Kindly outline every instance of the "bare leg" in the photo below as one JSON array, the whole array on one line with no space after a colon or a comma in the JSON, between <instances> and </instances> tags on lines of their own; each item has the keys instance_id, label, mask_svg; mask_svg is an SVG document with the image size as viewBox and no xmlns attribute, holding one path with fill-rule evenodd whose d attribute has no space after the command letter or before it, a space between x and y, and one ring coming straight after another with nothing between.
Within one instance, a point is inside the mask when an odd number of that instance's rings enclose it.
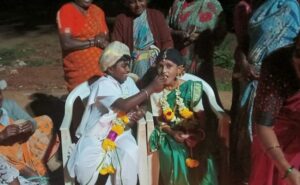
<instances>
[{"instance_id":1,"label":"bare leg","mask_svg":"<svg viewBox=\"0 0 300 185\"><path fill-rule=\"evenodd\" d=\"M20 170L20 175L22 175L24 177L30 177L39 176L39 174L35 171L32 169L28 167L26 167Z\"/></svg>"},{"instance_id":2,"label":"bare leg","mask_svg":"<svg viewBox=\"0 0 300 185\"><path fill-rule=\"evenodd\" d=\"M20 185L20 183L18 179L19 178L15 178L11 183L8 184L11 185Z\"/></svg>"}]
</instances>

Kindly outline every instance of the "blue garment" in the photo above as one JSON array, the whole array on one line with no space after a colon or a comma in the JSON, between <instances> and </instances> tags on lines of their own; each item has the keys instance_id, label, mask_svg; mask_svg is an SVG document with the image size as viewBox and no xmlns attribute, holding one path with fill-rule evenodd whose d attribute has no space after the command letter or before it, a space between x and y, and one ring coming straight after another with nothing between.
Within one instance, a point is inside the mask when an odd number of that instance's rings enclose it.
<instances>
[{"instance_id":1,"label":"blue garment","mask_svg":"<svg viewBox=\"0 0 300 185\"><path fill-rule=\"evenodd\" d=\"M300 25L300 9L299 4L297 0L267 0L255 11L251 18L249 22L249 34L250 38L249 55L249 59L251 63L255 65L259 73L262 60L272 52L278 49L288 45L294 42L294 40L298 34Z\"/></svg>"},{"instance_id":2,"label":"blue garment","mask_svg":"<svg viewBox=\"0 0 300 185\"><path fill-rule=\"evenodd\" d=\"M35 128L36 128L36 124L37 125L34 119L18 105L15 101L8 99L3 99L2 107L7 113L9 117L10 118L14 120L21 120L21 119L25 120L29 120L33 123Z\"/></svg>"},{"instance_id":3,"label":"blue garment","mask_svg":"<svg viewBox=\"0 0 300 185\"><path fill-rule=\"evenodd\" d=\"M150 67L154 62L159 52L159 50L154 44L154 38L149 25L147 17L147 10L145 10L140 16L134 19L133 26L133 41L134 49L132 53L133 61L130 66L131 70L131 72L136 74L140 77L143 77L144 75Z\"/></svg>"}]
</instances>

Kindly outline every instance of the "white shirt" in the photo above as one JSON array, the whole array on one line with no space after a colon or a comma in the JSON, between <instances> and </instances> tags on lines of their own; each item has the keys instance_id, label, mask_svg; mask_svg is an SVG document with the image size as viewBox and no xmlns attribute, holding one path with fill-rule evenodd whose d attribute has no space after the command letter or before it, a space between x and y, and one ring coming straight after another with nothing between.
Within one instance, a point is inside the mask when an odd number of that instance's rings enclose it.
<instances>
[{"instance_id":1,"label":"white shirt","mask_svg":"<svg viewBox=\"0 0 300 185\"><path fill-rule=\"evenodd\" d=\"M103 115L107 113L112 110L111 106L117 99L122 98L127 98L136 94L140 91L135 84L135 82L128 76L125 82L121 84L112 77L108 75L109 76L104 76L99 79L91 85L91 93L81 122L79 127L76 132L76 135L78 138L84 134L89 132L93 128L97 122L101 117Z\"/></svg>"}]
</instances>

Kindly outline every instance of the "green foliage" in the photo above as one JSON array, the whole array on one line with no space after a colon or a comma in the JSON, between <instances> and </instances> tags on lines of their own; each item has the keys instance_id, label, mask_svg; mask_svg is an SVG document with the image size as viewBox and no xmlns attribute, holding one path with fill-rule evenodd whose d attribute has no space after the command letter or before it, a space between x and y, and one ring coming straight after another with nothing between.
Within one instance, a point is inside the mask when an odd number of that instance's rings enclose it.
<instances>
[{"instance_id":1,"label":"green foliage","mask_svg":"<svg viewBox=\"0 0 300 185\"><path fill-rule=\"evenodd\" d=\"M227 35L224 40L219 46L215 47L214 55L213 57L214 61L214 65L217 66L228 69L232 69L234 64L234 60L233 55L234 49L236 45L236 41L235 36L231 34L227 34Z\"/></svg>"},{"instance_id":2,"label":"green foliage","mask_svg":"<svg viewBox=\"0 0 300 185\"><path fill-rule=\"evenodd\" d=\"M51 63L51 61L46 59L43 57L38 55L38 51L36 49L30 48L24 48L26 47L20 45L14 48L6 48L0 49L0 65L3 66L20 66L24 65L29 66L40 66L42 65Z\"/></svg>"}]
</instances>

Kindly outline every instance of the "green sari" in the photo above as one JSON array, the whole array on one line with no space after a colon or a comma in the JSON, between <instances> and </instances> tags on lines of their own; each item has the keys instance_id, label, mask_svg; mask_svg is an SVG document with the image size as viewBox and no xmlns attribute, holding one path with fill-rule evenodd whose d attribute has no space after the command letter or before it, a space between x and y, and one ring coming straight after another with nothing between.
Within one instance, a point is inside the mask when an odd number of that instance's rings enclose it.
<instances>
[{"instance_id":1,"label":"green sari","mask_svg":"<svg viewBox=\"0 0 300 185\"><path fill-rule=\"evenodd\" d=\"M202 155L201 152L206 148L202 146L193 148L194 158L200 161L200 165L196 168L188 168L185 161L189 156L189 148L183 143L178 143L173 137L162 131L157 127L156 127L150 137L150 147L152 152L158 150L160 163L160 184L167 185L216 185L218 184L216 171L213 159L210 154ZM186 107L195 112L195 110L199 111L199 105L203 103L201 102L202 94L202 82L186 81L180 85L179 89L181 94L180 96L183 100ZM175 90L169 92L167 96L167 100L169 104L171 109L174 110L175 102L176 98L176 94ZM159 106L159 100L158 102L153 98L152 100L157 102L151 102L152 105ZM175 111L176 116L180 116L179 115L178 111ZM157 110L162 108L158 107L157 106ZM175 126L171 129L176 129ZM202 143L198 144L201 145Z\"/></svg>"}]
</instances>

